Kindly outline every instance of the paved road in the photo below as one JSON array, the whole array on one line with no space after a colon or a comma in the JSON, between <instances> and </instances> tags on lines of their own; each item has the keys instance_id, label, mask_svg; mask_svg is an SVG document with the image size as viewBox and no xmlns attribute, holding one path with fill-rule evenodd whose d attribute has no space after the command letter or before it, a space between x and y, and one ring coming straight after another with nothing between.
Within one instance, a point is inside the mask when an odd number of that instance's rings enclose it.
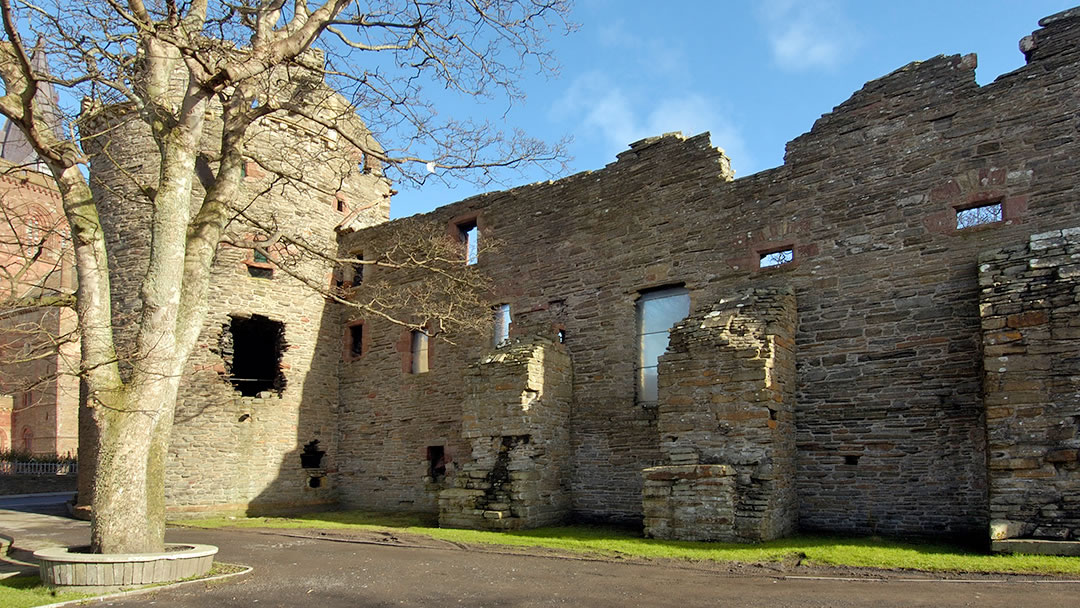
<instances>
[{"instance_id":1,"label":"paved road","mask_svg":"<svg viewBox=\"0 0 1080 608\"><path fill-rule=\"evenodd\" d=\"M638 606L852 607L949 606L1075 608L1080 602L1080 584L1018 582L937 582L801 580L747 566L744 573L728 572L726 568L696 568L665 564L625 563L466 551L452 545L422 548L341 542L244 531L171 530L172 541L218 543L221 561L254 565L255 572L232 582L194 585L106 603L113 606L167 605L180 607L285 606L352 607L426 606L523 607L558 606L621 607Z\"/></svg>"},{"instance_id":2,"label":"paved road","mask_svg":"<svg viewBox=\"0 0 1080 608\"><path fill-rule=\"evenodd\" d=\"M55 515L66 515L66 503L75 496L75 492L55 492L51 493L0 496L0 510L10 510Z\"/></svg>"},{"instance_id":3,"label":"paved road","mask_svg":"<svg viewBox=\"0 0 1080 608\"><path fill-rule=\"evenodd\" d=\"M630 563L473 551L449 543L402 536L365 534L341 543L317 532L170 529L170 542L212 543L220 547L219 560L254 566L253 573L221 582L201 583L103 602L95 605L192 607L277 606L359 607L444 606L495 607L583 606L593 607L670 606L684 608L700 606L791 607L851 607L950 606L1074 608L1080 603L1080 583L1036 583L1013 579L1006 582L905 582L894 577L886 581L805 580L791 577L823 573L798 567L784 571L778 566L699 566L671 563ZM86 544L89 535L86 523L40 514L0 509L0 532L16 537L16 544Z\"/></svg>"}]
</instances>

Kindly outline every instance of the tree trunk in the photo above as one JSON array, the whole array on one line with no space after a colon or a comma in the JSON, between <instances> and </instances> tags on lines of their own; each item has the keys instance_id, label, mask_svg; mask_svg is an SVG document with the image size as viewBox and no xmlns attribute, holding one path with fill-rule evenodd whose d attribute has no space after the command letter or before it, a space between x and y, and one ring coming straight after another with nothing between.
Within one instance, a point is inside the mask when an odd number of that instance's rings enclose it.
<instances>
[{"instance_id":1,"label":"tree trunk","mask_svg":"<svg viewBox=\"0 0 1080 608\"><path fill-rule=\"evenodd\" d=\"M91 527L91 551L97 553L134 553L159 552L164 549L165 510L164 487L165 464L177 392L178 381L175 375L123 391L113 400L100 400L94 411L98 459L93 474L94 482Z\"/></svg>"}]
</instances>

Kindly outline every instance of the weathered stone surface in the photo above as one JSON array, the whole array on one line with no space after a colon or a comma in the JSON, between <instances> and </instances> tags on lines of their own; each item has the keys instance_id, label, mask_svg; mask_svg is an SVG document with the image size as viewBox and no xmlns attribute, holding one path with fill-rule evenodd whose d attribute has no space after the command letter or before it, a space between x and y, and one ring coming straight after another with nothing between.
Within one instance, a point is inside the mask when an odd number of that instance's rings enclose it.
<instances>
[{"instance_id":1,"label":"weathered stone surface","mask_svg":"<svg viewBox=\"0 0 1080 608\"><path fill-rule=\"evenodd\" d=\"M690 292L692 316L752 288L790 286L798 304L791 420L797 454L792 475L800 528L860 532L986 535L989 519L986 419L1042 415L1027 404L984 405L980 326L978 253L1080 225L1080 173L1075 126L1079 20L1058 19L1037 32L1029 65L980 88L969 57L939 57L916 63L869 83L788 145L785 165L733 181L726 158L704 135L687 138L671 135L642 140L601 170L470 198L414 219L446 227L462 216L476 218L482 238L498 238L502 247L481 257L475 269L496 279L496 300L513 308L512 335L563 336L573 364L573 404L569 421L571 454L566 486L575 517L639 521L642 516L643 469L686 457L661 450L658 408L641 406L635 398L635 300L647 289L683 284ZM492 336L464 337L432 354L431 372L414 377L399 371L399 329L370 319L371 351L342 369L338 484L350 506L435 509L432 495L421 482L424 445L444 444L458 462L468 462L472 447L458 429L467 426L465 368L488 353ZM773 429L765 412L729 404L755 402L752 394L716 392L707 409L736 428ZM1002 204L1002 222L957 230L957 211L995 200ZM344 248L368 248L392 238L399 223L392 222L344 236ZM1022 304L1012 301L984 317L1000 317L994 331L1022 333ZM768 375L752 366L730 370L730 378L696 378L704 391L717 382L764 382ZM760 255L791 247L793 262L759 269ZM1003 273L1064 273L1061 268L1029 268L1029 260L1012 260ZM1040 373L1062 355L1039 351L1026 365ZM671 430L705 433L697 418L671 421ZM1040 257L1054 254L1062 235L1040 239ZM1036 484L1054 470L1049 466L1021 470ZM1004 338L995 349L1017 344Z\"/></svg>"},{"instance_id":2,"label":"weathered stone surface","mask_svg":"<svg viewBox=\"0 0 1080 608\"><path fill-rule=\"evenodd\" d=\"M721 301L704 314L693 315L671 329L668 351L660 358L658 427L661 453L671 465L645 469L643 494L646 536L695 540L761 541L775 539L795 530L798 517L795 483L795 343L796 303L791 288L759 288ZM720 484L710 482L722 470L738 479ZM724 467L697 472L698 463ZM718 504L725 500L732 501L724 508Z\"/></svg>"},{"instance_id":3,"label":"weathered stone surface","mask_svg":"<svg viewBox=\"0 0 1080 608\"><path fill-rule=\"evenodd\" d=\"M991 537L995 540L1029 537L1058 540L1080 540L1080 342L1069 330L1080 326L1080 277L1058 271L1080 260L1080 232L1068 229L1033 234L1025 244L984 253L980 267L980 308L983 327L984 382L989 449ZM1013 347L1006 354L992 348L1001 338L995 328L1003 321L1016 329L1009 338ZM999 520L1010 523L1006 526L993 524Z\"/></svg>"},{"instance_id":4,"label":"weathered stone surface","mask_svg":"<svg viewBox=\"0 0 1080 608\"><path fill-rule=\"evenodd\" d=\"M462 464L451 488L439 492L440 524L483 529L529 528L557 523L568 517L570 500L563 483L570 463L569 428L572 378L570 361L563 346L542 338L515 341L495 349L465 371L466 398L464 402L461 433L472 445L471 460Z\"/></svg>"}]
</instances>

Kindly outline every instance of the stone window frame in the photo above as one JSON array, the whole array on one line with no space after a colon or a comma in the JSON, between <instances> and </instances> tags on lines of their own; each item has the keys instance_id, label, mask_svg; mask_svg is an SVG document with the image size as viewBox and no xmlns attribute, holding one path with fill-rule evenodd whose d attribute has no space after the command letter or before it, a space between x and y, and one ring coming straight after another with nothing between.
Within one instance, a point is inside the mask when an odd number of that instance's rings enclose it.
<instances>
[{"instance_id":1,"label":"stone window frame","mask_svg":"<svg viewBox=\"0 0 1080 608\"><path fill-rule=\"evenodd\" d=\"M344 193L340 192L337 192L330 202L333 209L338 213L344 216L350 212L350 207L346 201Z\"/></svg>"},{"instance_id":2,"label":"stone window frame","mask_svg":"<svg viewBox=\"0 0 1080 608\"><path fill-rule=\"evenodd\" d=\"M496 349L509 343L513 333L513 326L512 305L508 302L502 302L492 307L493 317L493 345ZM505 327L505 331L500 331L501 327ZM502 315L505 310L505 317ZM501 333L506 333L500 337Z\"/></svg>"},{"instance_id":3,"label":"stone window frame","mask_svg":"<svg viewBox=\"0 0 1080 608\"><path fill-rule=\"evenodd\" d=\"M634 300L634 332L635 342L634 346L635 358L634 366L635 404L644 407L653 407L657 406L657 400L643 399L642 394L645 383L643 373L645 369L658 367L658 363L653 365L643 365L643 355L642 340L645 334L642 333L642 302L664 298L663 294L667 293L671 297L685 295L687 299L687 315L683 317L678 322L688 317L693 310L693 298L692 291L686 283L669 283L667 284L643 288L636 292L637 296Z\"/></svg>"},{"instance_id":4,"label":"stone window frame","mask_svg":"<svg viewBox=\"0 0 1080 608\"><path fill-rule=\"evenodd\" d=\"M249 248L247 257L243 262L250 277L266 280L272 280L274 277L275 264L273 263L274 253L270 248L265 248L266 254L262 257L266 257L266 261L257 260L257 255L260 255L256 248ZM255 276L259 271L269 271L270 276L266 277ZM250 237L252 241L255 237Z\"/></svg>"},{"instance_id":5,"label":"stone window frame","mask_svg":"<svg viewBox=\"0 0 1080 608\"><path fill-rule=\"evenodd\" d=\"M33 446L34 434L32 428L28 425L24 427L20 437L22 441L22 449L27 452L33 453Z\"/></svg>"},{"instance_id":6,"label":"stone window frame","mask_svg":"<svg viewBox=\"0 0 1080 608\"><path fill-rule=\"evenodd\" d=\"M430 346L431 341L430 337L426 331L419 329L409 330L409 373L413 375L427 374L430 370L431 351Z\"/></svg>"},{"instance_id":7,"label":"stone window frame","mask_svg":"<svg viewBox=\"0 0 1080 608\"><path fill-rule=\"evenodd\" d=\"M343 333L343 360L348 363L361 359L369 351L370 341L370 333L366 326L366 321L362 319L357 319L346 323ZM354 328L360 326L361 338L359 353L355 352L355 339Z\"/></svg>"},{"instance_id":8,"label":"stone window frame","mask_svg":"<svg viewBox=\"0 0 1080 608\"><path fill-rule=\"evenodd\" d=\"M1005 197L1001 195L983 195L965 203L952 205L953 217L953 231L967 233L1004 225L1015 219L1012 215L1016 211L1013 207L1005 204ZM1000 218L991 222L984 222L962 227L958 225L961 212L991 206L996 205L1000 208Z\"/></svg>"},{"instance_id":9,"label":"stone window frame","mask_svg":"<svg viewBox=\"0 0 1080 608\"><path fill-rule=\"evenodd\" d=\"M754 248L755 267L758 272L772 272L781 269L789 269L797 266L801 256L797 255L797 248L794 240L760 244ZM777 252L791 251L791 260L783 263L766 266L762 266L761 262L764 257Z\"/></svg>"},{"instance_id":10,"label":"stone window frame","mask_svg":"<svg viewBox=\"0 0 1080 608\"><path fill-rule=\"evenodd\" d=\"M468 247L467 232L475 228L476 234L477 251L474 257L470 257L468 250L465 251L466 266L477 266L480 262L479 249L480 243L488 229L482 215L478 210L456 216L448 222L448 233L452 239Z\"/></svg>"},{"instance_id":11,"label":"stone window frame","mask_svg":"<svg viewBox=\"0 0 1080 608\"><path fill-rule=\"evenodd\" d=\"M432 362L434 361L435 341L431 339L431 334L428 334L427 355L427 372L413 373L412 368L413 357L412 344L414 330L410 328L402 328L398 338L394 346L395 351L399 354L400 358L401 372L406 377L418 378L427 376L432 369Z\"/></svg>"}]
</instances>

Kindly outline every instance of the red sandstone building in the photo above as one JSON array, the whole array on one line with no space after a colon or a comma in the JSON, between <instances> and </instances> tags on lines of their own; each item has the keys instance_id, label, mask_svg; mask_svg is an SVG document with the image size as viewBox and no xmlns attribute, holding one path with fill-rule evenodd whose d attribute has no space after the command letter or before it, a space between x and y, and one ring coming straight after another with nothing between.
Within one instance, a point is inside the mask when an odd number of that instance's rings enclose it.
<instances>
[{"instance_id":1,"label":"red sandstone building","mask_svg":"<svg viewBox=\"0 0 1080 608\"><path fill-rule=\"evenodd\" d=\"M72 372L78 365L77 322L71 307L54 305L74 292L75 274L70 262L69 235L55 184L43 163L39 162L20 131L9 123L4 126L0 163L0 299L3 305L0 309L0 451L11 449L39 455L54 454L58 455L75 454L78 446L78 380ZM38 94L52 101L53 117L59 125L55 93L51 87L44 87ZM35 56L35 68L44 69L40 57Z\"/></svg>"}]
</instances>

